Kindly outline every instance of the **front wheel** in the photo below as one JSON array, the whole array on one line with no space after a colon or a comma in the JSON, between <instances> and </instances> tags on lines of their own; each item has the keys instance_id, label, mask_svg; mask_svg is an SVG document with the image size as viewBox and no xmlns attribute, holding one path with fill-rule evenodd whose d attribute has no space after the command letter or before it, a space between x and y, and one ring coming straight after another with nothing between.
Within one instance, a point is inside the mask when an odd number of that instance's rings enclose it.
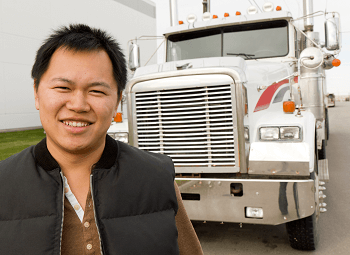
<instances>
[{"instance_id":1,"label":"front wheel","mask_svg":"<svg viewBox=\"0 0 350 255\"><path fill-rule=\"evenodd\" d=\"M314 160L314 169L313 173L309 176L315 181L315 210L313 214L305 218L300 219L290 222L286 223L286 227L289 238L289 241L292 248L300 250L315 250L317 245L318 239L317 223L319 215L319 202L318 175L317 177L318 171L318 161L317 154L315 151Z\"/></svg>"},{"instance_id":2,"label":"front wheel","mask_svg":"<svg viewBox=\"0 0 350 255\"><path fill-rule=\"evenodd\" d=\"M300 250L315 250L318 239L317 230L317 224L316 210L314 214L305 218L286 223L287 232L289 236L289 241L292 248Z\"/></svg>"}]
</instances>

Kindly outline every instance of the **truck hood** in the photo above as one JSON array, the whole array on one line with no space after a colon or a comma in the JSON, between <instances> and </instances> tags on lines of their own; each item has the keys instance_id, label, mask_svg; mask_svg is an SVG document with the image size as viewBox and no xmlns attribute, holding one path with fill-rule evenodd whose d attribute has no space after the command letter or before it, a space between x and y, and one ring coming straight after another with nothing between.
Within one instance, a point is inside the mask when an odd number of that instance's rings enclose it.
<instances>
[{"instance_id":1,"label":"truck hood","mask_svg":"<svg viewBox=\"0 0 350 255\"><path fill-rule=\"evenodd\" d=\"M282 62L270 61L272 62L257 60L259 61L250 61L247 63L246 74L248 82L246 86L253 87L257 89L258 86L263 87L267 87L280 80L290 75L294 72L294 68L293 62Z\"/></svg>"},{"instance_id":2,"label":"truck hood","mask_svg":"<svg viewBox=\"0 0 350 255\"><path fill-rule=\"evenodd\" d=\"M191 69L204 68L217 67L238 68L245 73L247 66L246 62L243 58L239 57L211 57L213 58L208 58L192 59L184 60L169 62L147 66L142 67L137 69L133 77L134 78L145 75L157 73L173 71L180 70Z\"/></svg>"},{"instance_id":3,"label":"truck hood","mask_svg":"<svg viewBox=\"0 0 350 255\"><path fill-rule=\"evenodd\" d=\"M241 70L245 75L249 85L257 86L256 83L260 86L269 86L273 83L291 74L294 70L294 66L289 64L293 61L281 62L281 60L274 59L270 61L266 59L264 60L251 60L247 61L240 57L214 57L210 58L206 58L183 60L151 65L138 68L133 77L134 78L146 75L158 73L174 71L178 70L191 69L216 67L237 68Z\"/></svg>"}]
</instances>

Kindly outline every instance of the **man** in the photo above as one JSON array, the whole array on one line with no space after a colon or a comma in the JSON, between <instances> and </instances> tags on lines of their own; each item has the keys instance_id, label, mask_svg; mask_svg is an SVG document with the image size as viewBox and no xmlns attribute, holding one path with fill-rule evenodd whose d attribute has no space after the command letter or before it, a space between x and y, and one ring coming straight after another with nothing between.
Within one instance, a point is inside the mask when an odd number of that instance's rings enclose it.
<instances>
[{"instance_id":1,"label":"man","mask_svg":"<svg viewBox=\"0 0 350 255\"><path fill-rule=\"evenodd\" d=\"M198 239L184 209L176 183L174 185L174 169L170 158L163 155L145 152L114 140L105 134L115 114L126 82L126 70L124 57L117 43L103 31L83 25L70 25L54 32L38 50L32 72L34 83L35 106L39 111L42 124L46 132L46 138L39 143L5 160L0 163L0 254L41 254L180 254L203 254Z\"/></svg>"}]
</instances>

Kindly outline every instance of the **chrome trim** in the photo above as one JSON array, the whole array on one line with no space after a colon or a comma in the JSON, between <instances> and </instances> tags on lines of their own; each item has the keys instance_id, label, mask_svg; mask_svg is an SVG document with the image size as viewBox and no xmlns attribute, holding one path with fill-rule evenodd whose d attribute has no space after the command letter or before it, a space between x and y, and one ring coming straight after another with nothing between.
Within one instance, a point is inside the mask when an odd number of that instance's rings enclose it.
<instances>
[{"instance_id":1,"label":"chrome trim","mask_svg":"<svg viewBox=\"0 0 350 255\"><path fill-rule=\"evenodd\" d=\"M298 162L278 161L249 161L249 174L262 175L275 175L281 176L285 175L292 176L308 176L310 175L309 168L309 162Z\"/></svg>"},{"instance_id":2,"label":"chrome trim","mask_svg":"<svg viewBox=\"0 0 350 255\"><path fill-rule=\"evenodd\" d=\"M231 95L236 99L236 104L231 104L233 105L232 110L238 114L234 115L237 117L237 125L234 126L234 137L238 137L238 143L234 143L238 145L237 155L238 153L240 173L247 173L247 164L245 152L244 126L244 111L245 111L243 107L244 103L243 94L243 88L241 88L245 85L243 83L241 84L236 84L235 89L236 90L230 90L235 92L235 95Z\"/></svg>"},{"instance_id":3,"label":"chrome trim","mask_svg":"<svg viewBox=\"0 0 350 255\"><path fill-rule=\"evenodd\" d=\"M310 170L310 150L309 145L305 142L300 142L296 143L290 142L270 142L255 142L251 143L249 161L249 174L266 175L292 175L309 176L311 171Z\"/></svg>"},{"instance_id":4,"label":"chrome trim","mask_svg":"<svg viewBox=\"0 0 350 255\"><path fill-rule=\"evenodd\" d=\"M233 123L237 122L237 126L232 124L233 128L234 137L242 137L242 139L236 139L235 145L236 155L235 166L223 167L218 172L238 172L247 173L247 168L245 150L243 115L243 98L242 91L243 82L246 82L244 73L238 69L238 70L226 68L201 68L199 69L191 69L158 73L137 77L133 79L127 84L126 91L128 106L128 119L130 123L129 128L130 137L129 138L131 145L138 147L138 138L143 139L150 137L156 137L156 135L149 134L146 136L142 136L142 133L138 134L137 126L136 109L132 105L136 105L135 92L133 92L133 88L137 83L151 81L168 78L181 77L197 75L227 75L234 81L231 85L231 97L228 103L231 102L234 117ZM177 172L187 173L191 173L194 169L190 167L176 167ZM161 128L159 142L163 143L163 138L162 134L167 132L171 129ZM153 112L157 113L160 109L155 107L155 109L139 110L149 114ZM209 170L204 167L197 167L196 172L211 172L214 170ZM156 98L157 93L145 93L146 96L152 95ZM191 109L198 109L202 110L202 107L191 107ZM232 104L232 98L236 98L235 103L236 104ZM202 130L204 129L193 129L191 131ZM176 106L178 104L171 104L172 106ZM242 95L242 96L236 97L236 95ZM160 122L158 126L162 127ZM154 88L149 88L147 89L151 90ZM193 105L193 103L189 103L189 105ZM176 132L176 129L171 131ZM186 137L186 135L182 135L181 136ZM215 128L219 130L221 128ZM148 133L152 133L149 130Z\"/></svg>"},{"instance_id":5,"label":"chrome trim","mask_svg":"<svg viewBox=\"0 0 350 255\"><path fill-rule=\"evenodd\" d=\"M315 210L315 181L310 179L306 180L291 180L285 179L281 180L259 179L217 179L213 178L209 179L199 178L175 178L178 184L181 193L192 194L198 194L201 200L183 200L187 213L191 220L198 220L260 224L276 225L306 217L313 214ZM245 207L261 207L264 211L263 219L245 218ZM231 184L241 184L243 188L243 196L233 196L231 189Z\"/></svg>"},{"instance_id":6,"label":"chrome trim","mask_svg":"<svg viewBox=\"0 0 350 255\"><path fill-rule=\"evenodd\" d=\"M186 138L178 138L174 139L170 138L164 139L165 140L171 141L186 140L186 141L195 139L197 138L189 137L188 139ZM147 143L139 142L139 144L146 145L155 145L160 144L159 142L155 142L151 143L152 142ZM200 144L201 142L187 142L183 144ZM155 141L160 139L145 139L145 141ZM213 141L210 143L223 143L223 141ZM233 137L229 136L224 136L220 138L225 138L230 139ZM235 141L233 140L225 140L228 142L232 143ZM179 144L176 142L177 143L171 142L166 142L169 144ZM206 142L202 142L204 144L206 144ZM141 140L140 138L139 141ZM218 136L217 138L219 138Z\"/></svg>"},{"instance_id":7,"label":"chrome trim","mask_svg":"<svg viewBox=\"0 0 350 255\"><path fill-rule=\"evenodd\" d=\"M128 100L127 101L128 111L127 109L128 118L129 126L128 124L129 132L129 144L134 146L137 147L138 147L137 125L136 112L136 108L131 107L133 104L134 106L136 102L135 98L135 94L130 94L126 93L127 98Z\"/></svg>"}]
</instances>

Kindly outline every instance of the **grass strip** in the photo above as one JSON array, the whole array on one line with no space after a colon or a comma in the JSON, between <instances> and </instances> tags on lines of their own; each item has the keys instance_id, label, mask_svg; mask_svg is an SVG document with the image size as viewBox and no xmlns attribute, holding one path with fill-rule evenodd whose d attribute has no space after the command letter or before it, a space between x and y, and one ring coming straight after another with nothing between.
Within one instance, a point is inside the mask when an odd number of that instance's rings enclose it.
<instances>
[{"instance_id":1,"label":"grass strip","mask_svg":"<svg viewBox=\"0 0 350 255\"><path fill-rule=\"evenodd\" d=\"M9 157L14 154L15 154L32 145L36 144L45 137L44 130L42 129L38 129L34 130L31 130L14 132L0 133L0 161L5 159Z\"/></svg>"}]
</instances>

